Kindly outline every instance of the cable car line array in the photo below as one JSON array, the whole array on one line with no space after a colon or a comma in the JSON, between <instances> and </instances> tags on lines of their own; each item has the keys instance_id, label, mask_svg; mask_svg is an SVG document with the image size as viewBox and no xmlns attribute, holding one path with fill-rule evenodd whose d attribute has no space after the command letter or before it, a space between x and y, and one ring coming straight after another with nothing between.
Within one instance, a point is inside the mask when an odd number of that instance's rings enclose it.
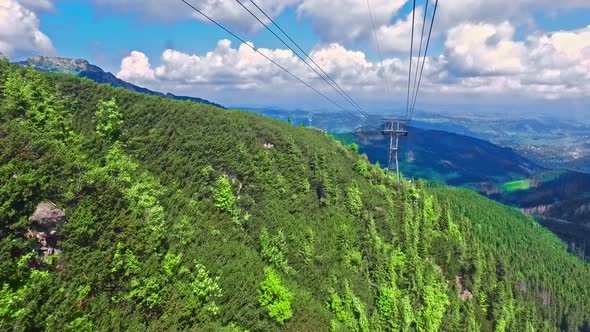
<instances>
[{"instance_id":1,"label":"cable car line array","mask_svg":"<svg viewBox=\"0 0 590 332\"><path fill-rule=\"evenodd\" d=\"M414 51L414 44L416 0L413 0L411 37L410 44L410 50L407 93L406 116L404 120L393 118L385 119L384 129L380 132L385 136L389 137L388 167L388 171L396 171L398 182L401 182L401 177L399 169L398 155L399 149L399 137L408 136L408 132L404 127L412 121L422 78L427 54L429 46L435 17L438 4L438 0L436 0L432 16L424 53L422 53L422 49L424 42L424 35L428 13L429 4L429 0L426 0L419 45L416 66L413 73ZM412 76L414 76L413 85L412 82ZM422 64L420 62L422 57Z\"/></svg>"},{"instance_id":2,"label":"cable car line array","mask_svg":"<svg viewBox=\"0 0 590 332\"><path fill-rule=\"evenodd\" d=\"M292 77L321 96L328 101L336 106L343 111L349 114L361 122L366 124L366 121L359 117L355 114L349 111L343 107L335 101L312 86L308 83L303 80L275 61L268 56L261 52L255 47L248 43L242 38L197 8L185 0L179 0L204 17L211 22L216 25L229 34L245 45L250 48L256 53L262 56L285 72Z\"/></svg>"},{"instance_id":3,"label":"cable car line array","mask_svg":"<svg viewBox=\"0 0 590 332\"><path fill-rule=\"evenodd\" d=\"M410 112L410 98L411 76L412 72L413 54L414 34L415 22L415 18L416 0L413 0L412 20L411 39L410 43L411 43L409 63L408 81L407 94L406 117L408 121L410 120L409 116Z\"/></svg>"},{"instance_id":4,"label":"cable car line array","mask_svg":"<svg viewBox=\"0 0 590 332\"><path fill-rule=\"evenodd\" d=\"M251 3L272 23L281 33L287 37L290 42L294 44L297 49L304 54L306 58L310 60L323 74L326 78L336 86L341 93L345 95L347 100L358 110L360 110L363 115L367 117L369 116L367 112L355 102L353 98L342 88L336 82L329 74L325 72L319 64L304 50L300 47L298 43L291 38L261 7L257 5L254 0L250 0ZM314 69L307 62L299 57L303 61L311 68ZM288 47L296 54L298 54L293 49L286 45ZM321 75L315 70L313 71L321 77Z\"/></svg>"},{"instance_id":5,"label":"cable car line array","mask_svg":"<svg viewBox=\"0 0 590 332\"><path fill-rule=\"evenodd\" d=\"M368 117L368 113L367 113L357 104L350 97L342 88L334 82L334 85L328 80L315 68L309 63L297 52L283 39L279 36L265 23L255 14L249 9L239 0L234 0L269 31L287 47L302 61L311 69L326 83L333 89L365 117ZM257 6L258 9L268 18L265 12L263 12L261 8ZM321 68L316 64L317 67ZM283 31L284 35L286 33ZM337 87L334 86L335 83Z\"/></svg>"},{"instance_id":6,"label":"cable car line array","mask_svg":"<svg viewBox=\"0 0 590 332\"><path fill-rule=\"evenodd\" d=\"M426 0L425 8L421 30L417 61L414 69L414 41L416 18L416 0L413 0L409 66L406 105L405 119L393 118L385 119L385 124L383 128L378 128L368 123L369 115L308 53L304 51L302 47L283 29L253 0L249 0L264 17L257 15L240 0L234 0L269 31L311 69L329 86L339 95L343 98L358 112L360 116L348 110L324 93L315 88L309 83L303 80L296 75L227 28L185 0L180 0L185 4L245 45L278 67L296 80L312 90L338 108L360 121L360 123L378 130L384 135L389 137L389 159L388 170L397 172L398 181L401 181L398 161L399 137L407 136L408 132L403 127L411 122L413 117L425 66L426 58L430 43L435 18L438 6L438 0L435 3L425 47L423 52L424 41L429 5L430 0ZM388 91L393 95L387 76L387 72L385 68L383 55L378 38L371 7L370 0L366 0L374 36L380 59L380 66L383 70L383 77ZM270 27L271 24L282 33L292 44L284 40L275 30ZM266 18L270 24L263 22ZM292 45L299 50L293 49Z\"/></svg>"},{"instance_id":7,"label":"cable car line array","mask_svg":"<svg viewBox=\"0 0 590 332\"><path fill-rule=\"evenodd\" d=\"M418 82L415 90L409 120L411 121L413 117L414 112L417 98L421 82L427 54L431 38L432 31L437 10L438 6L438 0L436 0L435 3L433 13L430 24L428 36L421 67ZM425 18L426 16L426 10L425 12ZM418 63L420 61L418 58ZM427 1L428 6L428 0Z\"/></svg>"},{"instance_id":8,"label":"cable car line array","mask_svg":"<svg viewBox=\"0 0 590 332\"><path fill-rule=\"evenodd\" d=\"M411 119L412 111L412 107L415 93L417 85L420 62L421 55L424 38L424 34L427 14L428 10L429 0L426 0L425 9L424 9L422 26L421 33L419 48L418 56L417 65L415 72L415 74L410 102L410 111L408 116L408 120Z\"/></svg>"}]
</instances>

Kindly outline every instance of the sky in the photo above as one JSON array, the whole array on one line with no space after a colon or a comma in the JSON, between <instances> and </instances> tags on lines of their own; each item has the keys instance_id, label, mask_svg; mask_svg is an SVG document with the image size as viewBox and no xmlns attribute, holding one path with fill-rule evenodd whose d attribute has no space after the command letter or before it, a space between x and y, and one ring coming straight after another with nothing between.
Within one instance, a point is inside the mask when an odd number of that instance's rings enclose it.
<instances>
[{"instance_id":1,"label":"sky","mask_svg":"<svg viewBox=\"0 0 590 332\"><path fill-rule=\"evenodd\" d=\"M231 107L272 107L285 109L328 110L354 110L353 106L327 85L302 61L234 0L186 0L204 13L217 20L268 57L331 100L324 98L178 0L0 0L0 52L16 62L34 54L83 58L129 82L155 90L204 98ZM590 113L590 0L440 0L416 106L418 110L503 111L518 113L550 112L555 114ZM417 0L414 12L412 0L242 0L247 8L259 15L254 3L261 7L364 110L373 113L400 113L406 109L412 24L415 16L415 49L419 45L426 0ZM426 32L434 4L431 0L427 14ZM375 29L372 25L367 4L371 6ZM417 68L417 57L414 49L413 68Z\"/></svg>"}]
</instances>

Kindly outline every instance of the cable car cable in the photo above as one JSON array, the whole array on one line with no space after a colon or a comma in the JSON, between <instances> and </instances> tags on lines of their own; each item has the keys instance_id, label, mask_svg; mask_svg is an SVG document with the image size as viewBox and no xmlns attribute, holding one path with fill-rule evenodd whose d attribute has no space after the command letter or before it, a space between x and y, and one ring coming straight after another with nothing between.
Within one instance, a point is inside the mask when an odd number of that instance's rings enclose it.
<instances>
[{"instance_id":1,"label":"cable car cable","mask_svg":"<svg viewBox=\"0 0 590 332\"><path fill-rule=\"evenodd\" d=\"M422 49L424 38L425 27L426 23L426 19L428 11L429 0L426 0L425 9L424 8L423 19L420 41L419 50L418 54L417 67L415 71L415 75L413 85L410 102L410 105L412 105L414 101L414 97L417 85L418 75L419 71L418 69L420 65L420 61L422 53ZM411 112L410 110L410 114L411 116Z\"/></svg>"},{"instance_id":2,"label":"cable car cable","mask_svg":"<svg viewBox=\"0 0 590 332\"><path fill-rule=\"evenodd\" d=\"M250 44L227 28L225 27L185 0L179 0L191 8L211 22L216 25L251 49L284 71L289 75L318 94L345 112L348 113L363 123L367 123L366 122L354 114L350 112L344 108L342 106L301 79L281 65L260 51L255 47Z\"/></svg>"},{"instance_id":3,"label":"cable car cable","mask_svg":"<svg viewBox=\"0 0 590 332\"><path fill-rule=\"evenodd\" d=\"M421 68L417 87L415 93L414 99L410 116L410 120L412 119L414 112L417 98L422 78L424 67L429 46L433 27L437 11L438 4L439 0L436 0L434 8L433 14L430 25L429 32L425 49L424 57Z\"/></svg>"},{"instance_id":4,"label":"cable car cable","mask_svg":"<svg viewBox=\"0 0 590 332\"><path fill-rule=\"evenodd\" d=\"M346 91L338 85L338 83L327 73L324 70L308 53L299 46L299 44L292 39L276 22L276 21L271 18L254 0L250 0L251 3L282 33L296 46L299 51L300 51L335 85L359 108L361 109L366 116L368 116L368 113L362 109Z\"/></svg>"},{"instance_id":5,"label":"cable car cable","mask_svg":"<svg viewBox=\"0 0 590 332\"><path fill-rule=\"evenodd\" d=\"M239 0L234 0L238 3L260 23L287 47L302 61L311 69L325 82L358 111L364 116L368 116L369 115L352 100L347 98L351 98L345 93L343 93L338 89L311 65L297 52L279 36L265 23L255 14L249 9ZM262 11L258 6L257 8Z\"/></svg>"},{"instance_id":6,"label":"cable car cable","mask_svg":"<svg viewBox=\"0 0 590 332\"><path fill-rule=\"evenodd\" d=\"M411 39L410 60L409 64L408 83L407 98L406 115L406 119L409 119L409 111L410 97L411 75L412 71L413 55L413 48L414 34L415 18L416 0L413 0L412 21Z\"/></svg>"}]
</instances>

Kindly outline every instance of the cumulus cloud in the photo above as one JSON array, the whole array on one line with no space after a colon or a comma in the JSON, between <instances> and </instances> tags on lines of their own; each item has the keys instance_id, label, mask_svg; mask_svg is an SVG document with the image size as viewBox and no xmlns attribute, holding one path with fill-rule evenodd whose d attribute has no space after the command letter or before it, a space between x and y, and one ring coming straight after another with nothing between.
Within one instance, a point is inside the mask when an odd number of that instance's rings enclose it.
<instances>
[{"instance_id":1,"label":"cumulus cloud","mask_svg":"<svg viewBox=\"0 0 590 332\"><path fill-rule=\"evenodd\" d=\"M295 8L299 18L308 19L323 43L335 42L349 46L357 42L369 42L375 48L375 43L366 0L256 0L258 4L274 18L278 16L287 8ZM549 12L590 7L590 1L585 0L446 0L439 5L434 34L436 38L442 35L448 30L464 24L490 24L495 25L508 21L517 26L534 22L528 14L532 8ZM405 16L399 17L402 9L409 0L370 0L375 23L378 30L378 38L386 53L408 52L412 21ZM146 19L169 20L195 18L205 22L209 22L182 3L157 0L92 0L109 11L114 10L129 13L135 13ZM254 33L263 27L247 13L233 0L190 0L196 7L240 33ZM251 2L242 0L244 5L257 12ZM29 2L34 0L23 0Z\"/></svg>"},{"instance_id":2,"label":"cumulus cloud","mask_svg":"<svg viewBox=\"0 0 590 332\"><path fill-rule=\"evenodd\" d=\"M127 13L140 13L144 18L169 21L179 19L195 18L204 22L209 23L209 21L180 1L144 0L93 0L98 4L110 10L115 10ZM252 32L261 29L261 25L235 1L223 0L186 0L191 4L212 18L230 26L231 28L240 30L242 32ZM275 17L279 15L287 8L296 4L300 0L257 0L256 4L266 12L271 17ZM248 1L241 0L248 8L258 15L257 9Z\"/></svg>"},{"instance_id":3,"label":"cumulus cloud","mask_svg":"<svg viewBox=\"0 0 590 332\"><path fill-rule=\"evenodd\" d=\"M515 24L520 24L530 20L529 13L533 10L541 10L550 12L565 9L590 8L590 1L583 0L494 0L447 0L441 1L437 15L437 26L441 32L463 23L487 23L498 24L508 20Z\"/></svg>"},{"instance_id":4,"label":"cumulus cloud","mask_svg":"<svg viewBox=\"0 0 590 332\"><path fill-rule=\"evenodd\" d=\"M387 52L409 52L411 47L412 16L414 15L411 11L405 19L401 19L392 25L382 25L377 31L377 38L382 49ZM423 14L423 9L417 8L415 12L414 22L414 44L417 51L419 44L422 30Z\"/></svg>"},{"instance_id":5,"label":"cumulus cloud","mask_svg":"<svg viewBox=\"0 0 590 332\"><path fill-rule=\"evenodd\" d=\"M345 43L364 39L372 33L372 27L369 18L369 12L366 0L342 0L338 1L328 0L303 0L297 9L298 15L309 17L316 31L324 41ZM397 14L408 0L370 0L371 8L376 26L385 25Z\"/></svg>"},{"instance_id":6,"label":"cumulus cloud","mask_svg":"<svg viewBox=\"0 0 590 332\"><path fill-rule=\"evenodd\" d=\"M53 4L51 0L19 0L19 2L22 6L37 12L39 10L46 11L53 10Z\"/></svg>"},{"instance_id":7,"label":"cumulus cloud","mask_svg":"<svg viewBox=\"0 0 590 332\"><path fill-rule=\"evenodd\" d=\"M485 75L516 74L524 70L522 62L526 49L523 43L513 41L515 29L507 22L498 25L486 24L462 24L452 29L448 32L445 44L446 50L446 55L452 68L462 74L471 75Z\"/></svg>"},{"instance_id":8,"label":"cumulus cloud","mask_svg":"<svg viewBox=\"0 0 590 332\"><path fill-rule=\"evenodd\" d=\"M121 69L117 76L136 82L155 80L200 85L204 84L230 86L234 88L249 89L280 83L293 84L293 79L290 75L255 52L250 46L254 44L240 44L238 48L233 48L230 40L219 40L215 49L201 56L193 54L189 54L170 49L163 51L161 58L161 65L156 67L151 66L148 59L143 53L135 51L121 61ZM306 66L289 50L259 48L259 52L267 56L287 70L301 78L307 80L314 79L313 72L309 73ZM315 60L321 64L325 64L325 54L330 51L321 49L311 53L319 53ZM324 69L329 72L332 65L339 65L334 62ZM347 61L351 57L338 59L340 63Z\"/></svg>"},{"instance_id":9,"label":"cumulus cloud","mask_svg":"<svg viewBox=\"0 0 590 332\"><path fill-rule=\"evenodd\" d=\"M590 1L584 0L564 0L560 1L546 0L446 0L438 6L434 37L442 35L450 29L467 24L475 25L484 24L497 25L508 21L514 25L529 24L533 22L529 14L531 8L551 12L567 9L590 8ZM324 42L338 42L347 45L360 41L370 41L374 48L376 44L373 34L366 0L344 0L335 2L330 0L302 0L297 9L299 17L308 17L316 32ZM408 0L371 0L377 31L377 38L385 52L397 53L409 51L411 35L411 17L399 17L402 7L407 4ZM423 16L423 7L419 6L416 12L416 29L420 30ZM434 7L430 6L429 15Z\"/></svg>"},{"instance_id":10,"label":"cumulus cloud","mask_svg":"<svg viewBox=\"0 0 590 332\"><path fill-rule=\"evenodd\" d=\"M554 99L584 97L590 96L590 55L587 51L590 47L590 27L572 31L560 31L552 33L529 36L525 41L514 41L514 27L505 22L497 25L487 24L464 24L450 30L445 45L445 59L448 63L447 68L452 75L457 76L461 83L459 87L467 91L491 94L517 94L538 99Z\"/></svg>"},{"instance_id":11,"label":"cumulus cloud","mask_svg":"<svg viewBox=\"0 0 590 332\"><path fill-rule=\"evenodd\" d=\"M515 28L508 22L496 24L462 24L448 31L442 55L426 58L421 95L421 101L450 99L454 96L488 97L505 101L511 98L522 98L539 101L549 99L582 98L590 97L590 28L533 35L523 41L515 40ZM170 49L163 52L158 66L153 66L143 53L133 52L121 62L119 77L136 83L168 88L172 91L201 96L210 96L236 104L247 104L254 100L263 103L272 104L289 94L298 105L301 100L323 100L244 44L233 47L229 40L220 40L215 49L203 55L189 54ZM346 90L364 103L391 102L388 90L393 90L393 100L403 105L406 96L408 61L405 57L386 58L383 64L368 60L364 52L347 49L337 42L317 46L309 53L319 65ZM260 49L260 51L314 87L338 100L338 96L289 50L277 49Z\"/></svg>"},{"instance_id":12,"label":"cumulus cloud","mask_svg":"<svg viewBox=\"0 0 590 332\"><path fill-rule=\"evenodd\" d=\"M574 31L560 31L547 36L543 36L539 41L541 44L550 45L554 48L559 55L572 60L582 60L586 62L590 60L590 26L586 27L586 28Z\"/></svg>"},{"instance_id":13,"label":"cumulus cloud","mask_svg":"<svg viewBox=\"0 0 590 332\"><path fill-rule=\"evenodd\" d=\"M214 50L202 55L189 54L169 49L163 52L158 66L152 66L146 56L139 52L133 52L122 60L118 77L134 83L171 90L172 92L204 96L219 96L230 103L237 99L243 103L255 100L274 102L281 98L290 96L299 102L305 99L316 102L325 101L292 77L244 44L234 48L229 40L220 40ZM367 60L363 52L348 50L339 44L334 43L315 47L309 55L336 81L346 90L360 96L368 97L374 94L383 94L387 92L384 83L384 75L388 75L390 82L400 87L407 77L407 64L398 59L389 59L385 61L384 66ZM260 48L259 51L319 90L336 98L334 91L289 50Z\"/></svg>"},{"instance_id":14,"label":"cumulus cloud","mask_svg":"<svg viewBox=\"0 0 590 332\"><path fill-rule=\"evenodd\" d=\"M557 99L563 96L562 94L577 96L588 96L590 88L590 25L586 28L572 31L561 31L550 34L531 37L526 41L530 44L526 59L527 63L528 75L522 80L526 84L535 87L540 91L545 91L548 98Z\"/></svg>"},{"instance_id":15,"label":"cumulus cloud","mask_svg":"<svg viewBox=\"0 0 590 332\"><path fill-rule=\"evenodd\" d=\"M117 75L120 79L132 81L139 84L144 83L148 83L154 80L155 76L148 58L144 53L136 51L132 51L130 55L122 60L121 68Z\"/></svg>"},{"instance_id":16,"label":"cumulus cloud","mask_svg":"<svg viewBox=\"0 0 590 332\"><path fill-rule=\"evenodd\" d=\"M55 53L55 51L51 41L48 36L39 30L40 21L34 11L24 6L30 6L33 2L27 1L22 2L14 0L0 0L0 52L10 57L17 52L35 52L47 54ZM47 9L51 9L51 3L48 1L40 1L37 5L32 7L39 8L43 7Z\"/></svg>"}]
</instances>

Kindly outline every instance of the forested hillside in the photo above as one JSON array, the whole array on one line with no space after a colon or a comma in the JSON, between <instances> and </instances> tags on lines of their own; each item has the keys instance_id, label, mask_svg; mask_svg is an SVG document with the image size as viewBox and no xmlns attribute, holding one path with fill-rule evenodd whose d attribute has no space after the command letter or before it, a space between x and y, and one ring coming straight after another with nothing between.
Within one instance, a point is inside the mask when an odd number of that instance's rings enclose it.
<instances>
[{"instance_id":1,"label":"forested hillside","mask_svg":"<svg viewBox=\"0 0 590 332\"><path fill-rule=\"evenodd\" d=\"M468 191L430 186L422 182L400 184L358 153L355 145L345 146L322 132L290 125L246 112L222 110L209 105L143 95L65 75L45 74L3 63L0 71L0 330L98 331L173 331L177 330L230 331L586 331L590 330L590 267L566 252L566 246L532 219Z\"/></svg>"}]
</instances>

